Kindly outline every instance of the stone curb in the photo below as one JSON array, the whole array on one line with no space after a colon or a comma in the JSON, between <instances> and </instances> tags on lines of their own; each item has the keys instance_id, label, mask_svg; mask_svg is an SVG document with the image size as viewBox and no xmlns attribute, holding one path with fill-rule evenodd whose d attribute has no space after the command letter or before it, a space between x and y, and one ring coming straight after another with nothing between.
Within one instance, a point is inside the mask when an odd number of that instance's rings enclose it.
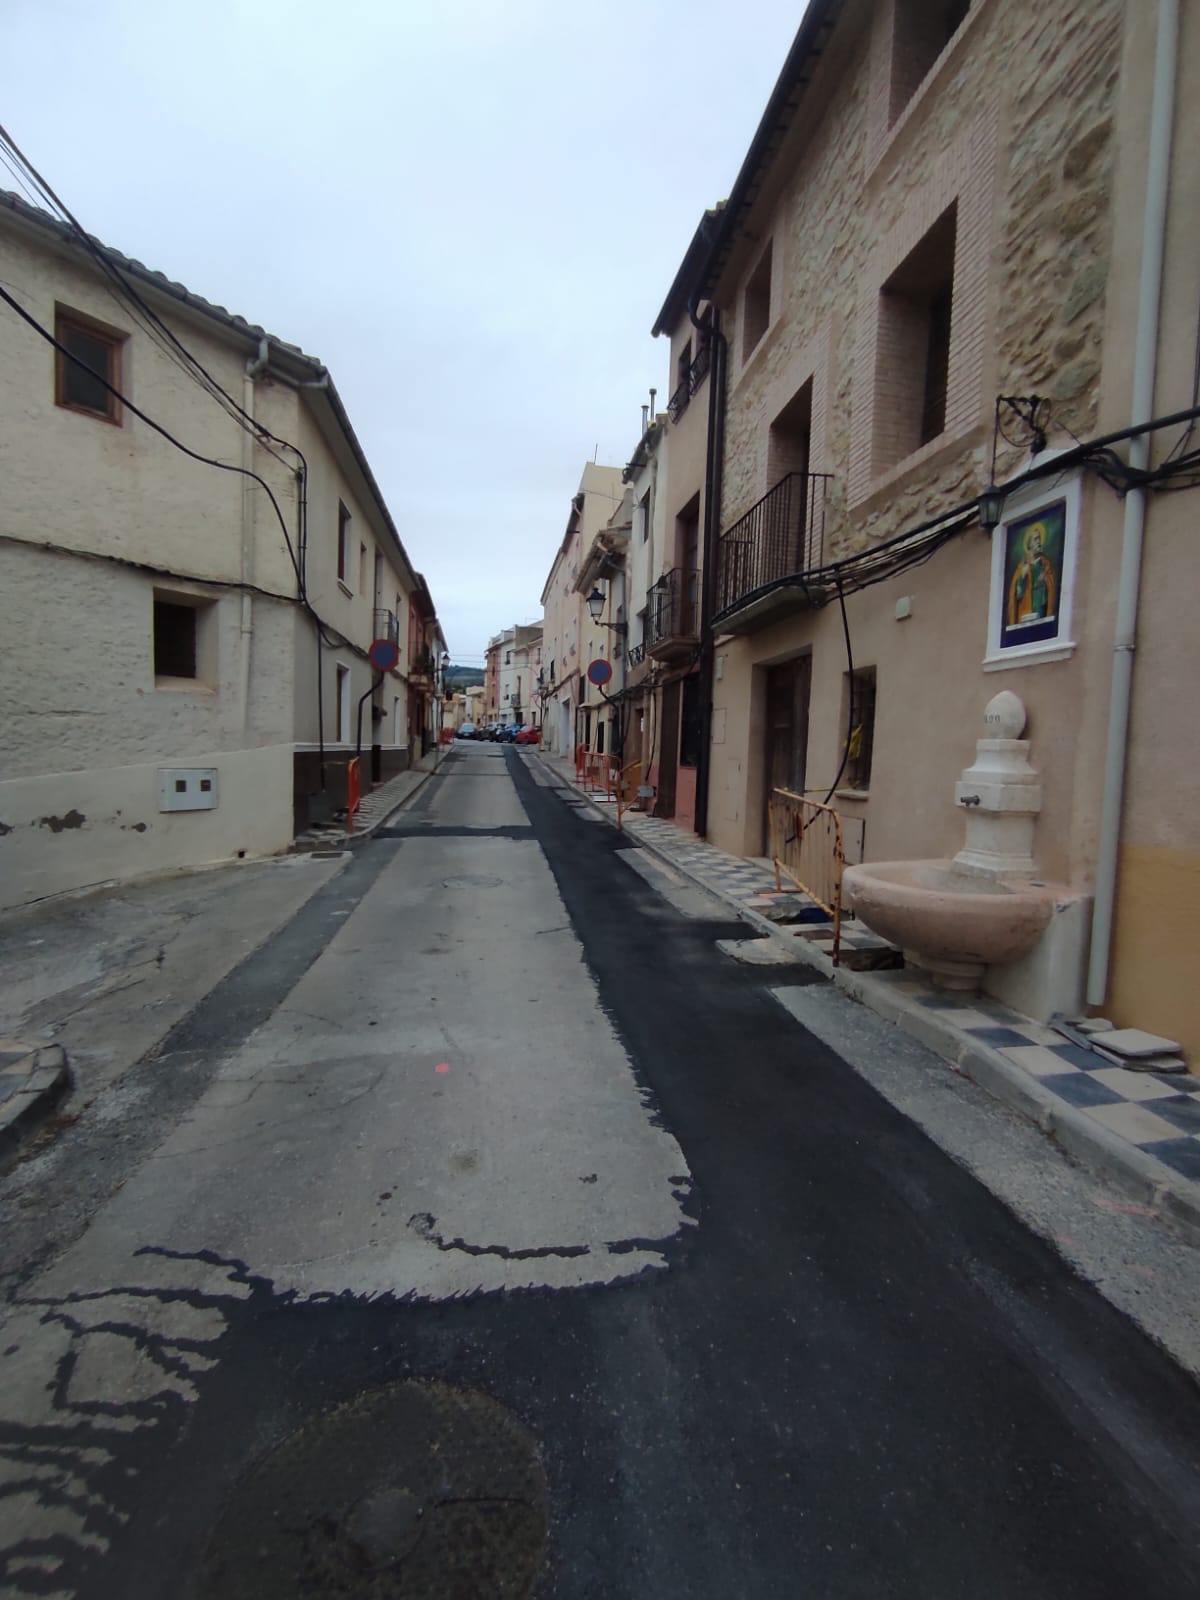
<instances>
[{"instance_id":1,"label":"stone curb","mask_svg":"<svg viewBox=\"0 0 1200 1600\"><path fill-rule=\"evenodd\" d=\"M805 963L823 974L849 998L868 1007L944 1059L954 1070L1035 1124L1073 1157L1102 1174L1127 1196L1145 1204L1176 1224L1193 1242L1200 1243L1200 1186L1190 1184L1167 1166L1088 1117L1084 1111L1065 1103L996 1049L961 1034L930 1011L878 981L872 974L834 966L831 958L798 937L785 935L768 919L745 906L651 842L630 834L631 841L734 909L742 920L782 943ZM615 827L615 818L553 768L565 786L580 794L598 814Z\"/></svg>"},{"instance_id":2,"label":"stone curb","mask_svg":"<svg viewBox=\"0 0 1200 1600\"><path fill-rule=\"evenodd\" d=\"M20 1144L48 1115L69 1085L69 1075L65 1052L59 1045L33 1049L26 1059L30 1064L28 1086L0 1103L0 1162L6 1161L14 1155Z\"/></svg>"}]
</instances>

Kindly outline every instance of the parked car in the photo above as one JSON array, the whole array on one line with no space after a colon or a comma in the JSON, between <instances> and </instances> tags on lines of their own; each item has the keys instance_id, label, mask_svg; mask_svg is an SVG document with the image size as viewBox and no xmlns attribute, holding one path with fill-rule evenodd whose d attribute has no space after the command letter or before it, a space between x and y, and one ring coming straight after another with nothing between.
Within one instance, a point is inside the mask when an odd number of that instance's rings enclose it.
<instances>
[{"instance_id":1,"label":"parked car","mask_svg":"<svg viewBox=\"0 0 1200 1600\"><path fill-rule=\"evenodd\" d=\"M493 742L497 742L501 739L503 730L503 725L497 722L488 725L482 737Z\"/></svg>"},{"instance_id":2,"label":"parked car","mask_svg":"<svg viewBox=\"0 0 1200 1600\"><path fill-rule=\"evenodd\" d=\"M475 724L468 722L464 722L458 729L455 736L457 739L468 740L474 740L477 736L477 730Z\"/></svg>"},{"instance_id":3,"label":"parked car","mask_svg":"<svg viewBox=\"0 0 1200 1600\"><path fill-rule=\"evenodd\" d=\"M537 745L540 741L540 729L532 724L521 727L515 738L515 743L523 745Z\"/></svg>"},{"instance_id":4,"label":"parked car","mask_svg":"<svg viewBox=\"0 0 1200 1600\"><path fill-rule=\"evenodd\" d=\"M521 725L513 723L504 726L499 736L502 742L514 742L518 733L520 732Z\"/></svg>"}]
</instances>

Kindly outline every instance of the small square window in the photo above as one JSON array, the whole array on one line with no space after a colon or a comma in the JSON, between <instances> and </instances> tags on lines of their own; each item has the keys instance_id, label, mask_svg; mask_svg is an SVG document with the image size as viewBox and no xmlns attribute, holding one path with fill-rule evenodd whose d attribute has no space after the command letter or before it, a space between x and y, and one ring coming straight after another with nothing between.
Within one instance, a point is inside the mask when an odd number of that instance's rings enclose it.
<instances>
[{"instance_id":1,"label":"small square window","mask_svg":"<svg viewBox=\"0 0 1200 1600\"><path fill-rule=\"evenodd\" d=\"M852 674L846 674L845 718L844 725L848 732L847 757L842 783L847 788L864 791L869 790L872 766L876 697L876 668L870 667L855 670Z\"/></svg>"},{"instance_id":2,"label":"small square window","mask_svg":"<svg viewBox=\"0 0 1200 1600\"><path fill-rule=\"evenodd\" d=\"M184 593L155 589L153 593L153 667L156 684L165 688L186 687L192 683L201 689L216 684L217 606L215 601Z\"/></svg>"},{"instance_id":3,"label":"small square window","mask_svg":"<svg viewBox=\"0 0 1200 1600\"><path fill-rule=\"evenodd\" d=\"M78 315L58 308L55 319L55 337L62 349L56 352L55 381L55 402L60 406L100 417L119 425L121 421L120 402L112 391L120 388L121 349L124 336Z\"/></svg>"}]
</instances>

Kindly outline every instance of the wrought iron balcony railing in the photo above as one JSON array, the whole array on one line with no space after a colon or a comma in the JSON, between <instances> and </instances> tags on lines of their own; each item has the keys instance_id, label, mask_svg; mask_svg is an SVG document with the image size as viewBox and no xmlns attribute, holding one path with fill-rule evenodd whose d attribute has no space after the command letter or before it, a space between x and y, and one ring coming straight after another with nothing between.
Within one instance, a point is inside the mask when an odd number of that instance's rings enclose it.
<instances>
[{"instance_id":1,"label":"wrought iron balcony railing","mask_svg":"<svg viewBox=\"0 0 1200 1600\"><path fill-rule=\"evenodd\" d=\"M709 370L711 362L711 344L706 343L701 346L668 403L668 411L672 422L678 422L688 405L690 399L697 391Z\"/></svg>"},{"instance_id":2,"label":"wrought iron balcony railing","mask_svg":"<svg viewBox=\"0 0 1200 1600\"><path fill-rule=\"evenodd\" d=\"M646 618L646 648L652 656L662 659L690 647L697 636L699 623L700 572L693 568L674 568L648 590Z\"/></svg>"},{"instance_id":3,"label":"wrought iron balcony railing","mask_svg":"<svg viewBox=\"0 0 1200 1600\"><path fill-rule=\"evenodd\" d=\"M714 614L718 617L735 609L750 597L789 577L796 577L819 568L823 564L824 500L829 474L795 473L786 476L721 536L718 542L714 593Z\"/></svg>"},{"instance_id":4,"label":"wrought iron balcony railing","mask_svg":"<svg viewBox=\"0 0 1200 1600\"><path fill-rule=\"evenodd\" d=\"M668 403L668 412L672 422L678 422L688 405L692 391L690 385L689 376L685 376L671 396Z\"/></svg>"},{"instance_id":5,"label":"wrought iron balcony railing","mask_svg":"<svg viewBox=\"0 0 1200 1600\"><path fill-rule=\"evenodd\" d=\"M385 638L393 643L399 644L399 621L395 612L390 610L377 608L374 613L374 629L373 636L376 640Z\"/></svg>"}]
</instances>

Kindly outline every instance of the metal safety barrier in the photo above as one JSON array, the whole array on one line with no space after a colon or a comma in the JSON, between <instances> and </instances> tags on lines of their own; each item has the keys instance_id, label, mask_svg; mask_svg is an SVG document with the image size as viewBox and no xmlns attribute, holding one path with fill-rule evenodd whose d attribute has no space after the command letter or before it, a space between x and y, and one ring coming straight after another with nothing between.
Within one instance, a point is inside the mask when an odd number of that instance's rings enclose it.
<instances>
[{"instance_id":1,"label":"metal safety barrier","mask_svg":"<svg viewBox=\"0 0 1200 1600\"><path fill-rule=\"evenodd\" d=\"M616 793L617 821L618 830L622 829L623 813L629 808L632 788L632 798L637 799L638 782L644 765L640 760L629 764L621 769L617 777Z\"/></svg>"},{"instance_id":2,"label":"metal safety barrier","mask_svg":"<svg viewBox=\"0 0 1200 1600\"><path fill-rule=\"evenodd\" d=\"M581 770L577 755L577 773L586 793L604 791L606 798L611 800L615 796L619 770L616 757L609 754L584 750Z\"/></svg>"},{"instance_id":3,"label":"metal safety barrier","mask_svg":"<svg viewBox=\"0 0 1200 1600\"><path fill-rule=\"evenodd\" d=\"M844 856L840 814L831 807L785 789L773 789L769 804L770 840L777 890L782 890L784 874L830 916L833 931L832 958L835 966L839 964L842 911L842 883Z\"/></svg>"}]
</instances>

